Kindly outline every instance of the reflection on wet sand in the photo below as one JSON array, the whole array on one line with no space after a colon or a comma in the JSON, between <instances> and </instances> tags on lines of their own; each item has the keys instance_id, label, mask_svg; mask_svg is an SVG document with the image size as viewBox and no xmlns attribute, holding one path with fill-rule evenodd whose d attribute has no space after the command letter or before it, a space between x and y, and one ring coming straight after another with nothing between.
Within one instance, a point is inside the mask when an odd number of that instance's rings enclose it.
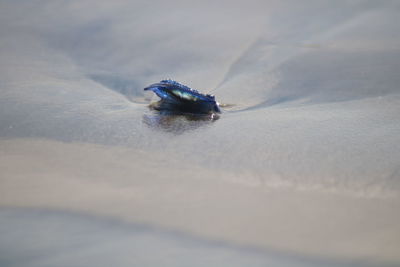
<instances>
[{"instance_id":1,"label":"reflection on wet sand","mask_svg":"<svg viewBox=\"0 0 400 267\"><path fill-rule=\"evenodd\" d=\"M148 126L153 129L160 129L169 132L177 134L181 134L185 132L194 130L203 127L208 126L213 123L219 118L218 115L207 115L203 116L191 115L184 115L162 114L153 114L149 115L145 114L147 115L143 115L143 122Z\"/></svg>"},{"instance_id":2,"label":"reflection on wet sand","mask_svg":"<svg viewBox=\"0 0 400 267\"><path fill-rule=\"evenodd\" d=\"M147 114L143 115L143 122L148 126L153 129L161 129L165 131L177 134L181 134L187 131L193 130L210 125L219 119L221 116L215 113L207 114L195 114L183 113L170 108L168 104L160 100L160 101L149 104L149 109L153 111L151 114Z\"/></svg>"}]
</instances>

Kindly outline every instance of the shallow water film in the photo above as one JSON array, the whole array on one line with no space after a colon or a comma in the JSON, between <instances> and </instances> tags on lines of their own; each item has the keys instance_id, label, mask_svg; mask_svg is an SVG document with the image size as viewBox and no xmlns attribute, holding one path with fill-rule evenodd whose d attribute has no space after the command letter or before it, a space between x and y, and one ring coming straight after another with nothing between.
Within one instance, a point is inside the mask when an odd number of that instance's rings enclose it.
<instances>
[{"instance_id":1,"label":"shallow water film","mask_svg":"<svg viewBox=\"0 0 400 267\"><path fill-rule=\"evenodd\" d=\"M290 1L122 1L0 0L0 266L97 266L396 266L400 265L400 37L398 33L400 6L399 1ZM214 118L159 114L148 106L159 99L142 90L145 86L170 78L216 97L223 112Z\"/></svg>"}]
</instances>

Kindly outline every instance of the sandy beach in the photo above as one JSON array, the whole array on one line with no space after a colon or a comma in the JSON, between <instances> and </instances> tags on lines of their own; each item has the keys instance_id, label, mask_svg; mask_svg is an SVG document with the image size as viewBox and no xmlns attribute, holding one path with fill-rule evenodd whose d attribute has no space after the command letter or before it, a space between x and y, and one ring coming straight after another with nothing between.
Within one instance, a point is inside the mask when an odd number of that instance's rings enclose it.
<instances>
[{"instance_id":1,"label":"sandy beach","mask_svg":"<svg viewBox=\"0 0 400 267\"><path fill-rule=\"evenodd\" d=\"M178 1L167 2L157 1L0 1L0 231L0 266L342 266L398 266L400 262L400 39L398 32L400 5L395 1L204 1L197 3ZM142 88L166 78L171 78L206 93L212 93L223 106L219 120L192 120L182 116L164 117L149 109L148 104L158 99Z\"/></svg>"}]
</instances>

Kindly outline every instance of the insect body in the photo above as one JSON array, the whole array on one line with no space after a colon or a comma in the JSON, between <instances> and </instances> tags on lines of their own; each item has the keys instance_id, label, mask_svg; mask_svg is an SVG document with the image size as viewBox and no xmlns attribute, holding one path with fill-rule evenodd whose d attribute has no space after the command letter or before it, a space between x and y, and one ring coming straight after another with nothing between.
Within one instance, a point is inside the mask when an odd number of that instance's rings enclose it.
<instances>
[{"instance_id":1,"label":"insect body","mask_svg":"<svg viewBox=\"0 0 400 267\"><path fill-rule=\"evenodd\" d=\"M204 114L220 113L219 104L215 100L215 96L207 94L203 94L197 91L179 83L175 81L171 80L163 80L158 83L153 84L143 89L146 90L151 90L162 99L158 103L152 107L157 110L175 113Z\"/></svg>"}]
</instances>

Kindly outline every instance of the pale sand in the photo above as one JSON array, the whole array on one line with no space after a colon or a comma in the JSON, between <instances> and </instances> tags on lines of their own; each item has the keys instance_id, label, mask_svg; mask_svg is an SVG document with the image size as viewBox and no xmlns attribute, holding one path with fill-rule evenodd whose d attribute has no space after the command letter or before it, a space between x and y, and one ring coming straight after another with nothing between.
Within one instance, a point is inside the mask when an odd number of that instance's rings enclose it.
<instances>
[{"instance_id":1,"label":"pale sand","mask_svg":"<svg viewBox=\"0 0 400 267\"><path fill-rule=\"evenodd\" d=\"M78 212L133 223L142 223L209 240L248 245L266 251L279 251L284 259L289 254L325 260L329 266L341 266L341 260L355 261L376 266L400 264L400 89L400 36L398 32L400 5L395 1L224 1L220 2L146 1L40 1L5 1L0 2L0 206L7 208L36 207L32 212L50 208L56 218L63 218L62 211ZM172 78L197 89L215 94L218 101L227 105L218 121L188 121L183 118L164 119L149 111L147 106L152 96L143 94L143 87L166 78ZM17 239L19 231L10 218L5 229L17 247L35 248L36 240ZM25 266L42 266L28 260ZM15 218L25 217L23 208ZM26 258L16 250L17 260ZM0 248L7 248L7 242L0 241ZM52 219L43 219L46 226ZM0 219L8 217L3 211Z\"/></svg>"}]
</instances>

